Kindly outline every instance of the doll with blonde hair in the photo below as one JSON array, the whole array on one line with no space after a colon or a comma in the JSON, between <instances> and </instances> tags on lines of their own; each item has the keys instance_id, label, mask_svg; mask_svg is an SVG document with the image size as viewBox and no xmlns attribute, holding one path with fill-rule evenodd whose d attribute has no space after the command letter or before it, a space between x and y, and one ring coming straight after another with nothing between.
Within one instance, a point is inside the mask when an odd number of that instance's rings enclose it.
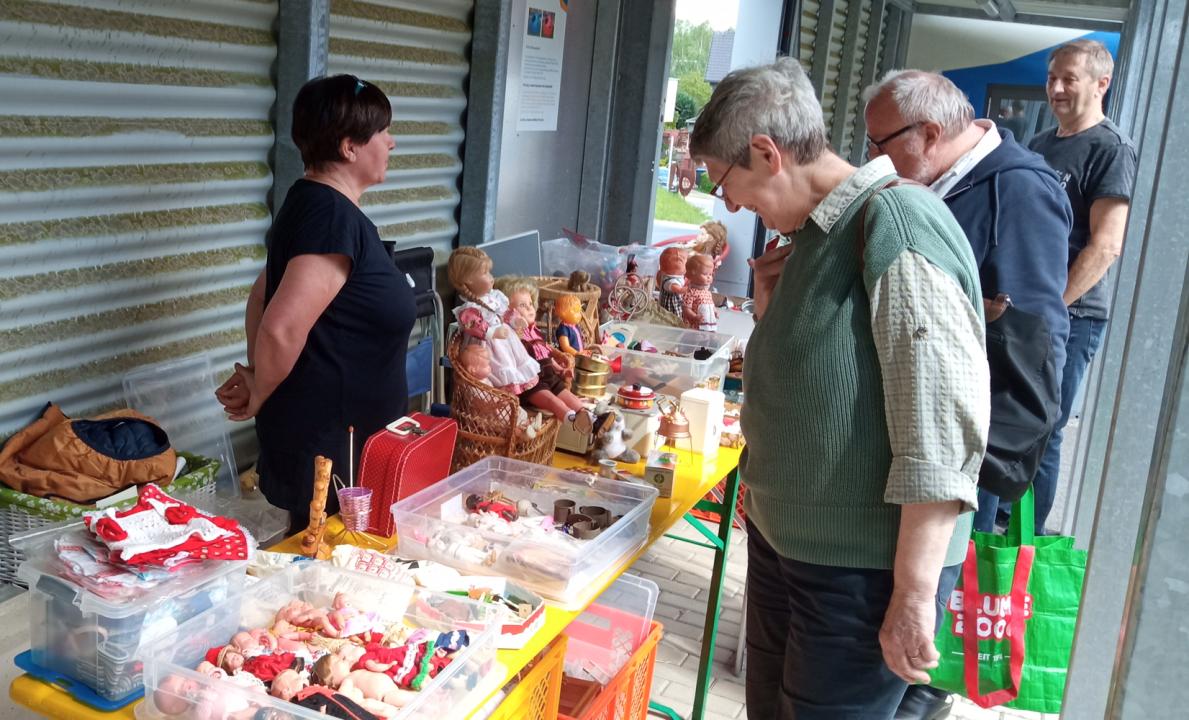
<instances>
[{"instance_id":1,"label":"doll with blonde hair","mask_svg":"<svg viewBox=\"0 0 1189 720\"><path fill-rule=\"evenodd\" d=\"M460 247L452 252L447 265L448 279L463 301L454 311L456 317L461 323L464 315L472 316L477 311L483 322L482 339L491 354L491 385L518 395L538 382L539 364L529 355L509 324L522 322L510 309L508 299L502 292L494 288L494 279L491 273L492 261L486 253L476 247ZM476 327L476 322L469 321L467 326Z\"/></svg>"},{"instance_id":2,"label":"doll with blonde hair","mask_svg":"<svg viewBox=\"0 0 1189 720\"><path fill-rule=\"evenodd\" d=\"M539 383L521 394L522 403L551 412L557 417L572 420L578 419L579 426L593 425L594 417L583 405L581 400L569 390L569 383L573 373L573 360L570 355L550 345L543 336L536 321L538 290L536 286L524 280L512 278L500 283L500 288L508 296L511 308L523 321L517 328L517 333L526 350L540 364Z\"/></svg>"}]
</instances>

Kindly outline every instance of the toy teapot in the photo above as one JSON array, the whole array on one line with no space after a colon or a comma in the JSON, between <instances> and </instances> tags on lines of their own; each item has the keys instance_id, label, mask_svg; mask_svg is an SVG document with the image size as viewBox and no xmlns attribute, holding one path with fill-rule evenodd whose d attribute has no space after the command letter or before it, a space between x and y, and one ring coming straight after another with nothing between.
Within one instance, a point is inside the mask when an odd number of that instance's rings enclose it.
<instances>
[{"instance_id":1,"label":"toy teapot","mask_svg":"<svg viewBox=\"0 0 1189 720\"><path fill-rule=\"evenodd\" d=\"M665 438L668 443L676 447L676 440L691 437L690 428L690 423L678 404L671 399L659 397L656 404L660 412L660 424L657 433L659 437Z\"/></svg>"}]
</instances>

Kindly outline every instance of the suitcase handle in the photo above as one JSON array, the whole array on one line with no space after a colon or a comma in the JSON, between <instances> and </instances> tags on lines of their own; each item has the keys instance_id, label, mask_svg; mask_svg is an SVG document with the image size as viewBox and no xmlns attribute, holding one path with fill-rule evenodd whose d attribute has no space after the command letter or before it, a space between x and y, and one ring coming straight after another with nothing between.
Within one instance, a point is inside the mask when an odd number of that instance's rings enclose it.
<instances>
[{"instance_id":1,"label":"suitcase handle","mask_svg":"<svg viewBox=\"0 0 1189 720\"><path fill-rule=\"evenodd\" d=\"M427 433L421 426L419 422L410 416L404 416L386 425L386 429L391 432L400 436L417 435L423 435Z\"/></svg>"}]
</instances>

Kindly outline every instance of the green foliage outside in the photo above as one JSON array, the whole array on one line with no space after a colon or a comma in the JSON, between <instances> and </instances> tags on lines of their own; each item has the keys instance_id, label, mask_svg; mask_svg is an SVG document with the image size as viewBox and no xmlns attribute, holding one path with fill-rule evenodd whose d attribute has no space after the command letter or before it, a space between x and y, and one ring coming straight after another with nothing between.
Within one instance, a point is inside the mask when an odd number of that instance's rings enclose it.
<instances>
[{"instance_id":1,"label":"green foliage outside","mask_svg":"<svg viewBox=\"0 0 1189 720\"><path fill-rule=\"evenodd\" d=\"M679 129L684 128L686 120L697 115L708 100L711 94L711 88L704 78L707 68L713 31L708 23L694 25L688 21L678 20L675 25L670 64L670 76L678 79L678 98L673 127ZM689 101L683 109L683 96Z\"/></svg>"},{"instance_id":2,"label":"green foliage outside","mask_svg":"<svg viewBox=\"0 0 1189 720\"><path fill-rule=\"evenodd\" d=\"M674 117L674 124L676 128L684 128L687 121L696 115L699 106L695 106L695 101L686 93L681 90L680 85L676 97Z\"/></svg>"},{"instance_id":3,"label":"green foliage outside","mask_svg":"<svg viewBox=\"0 0 1189 720\"><path fill-rule=\"evenodd\" d=\"M698 176L697 189L702 192L709 194L714 188L714 184L710 181L708 173L703 173Z\"/></svg>"},{"instance_id":4,"label":"green foliage outside","mask_svg":"<svg viewBox=\"0 0 1189 720\"><path fill-rule=\"evenodd\" d=\"M689 203L678 193L671 193L659 185L656 189L656 199L654 217L656 219L698 225L712 218L697 207Z\"/></svg>"}]
</instances>

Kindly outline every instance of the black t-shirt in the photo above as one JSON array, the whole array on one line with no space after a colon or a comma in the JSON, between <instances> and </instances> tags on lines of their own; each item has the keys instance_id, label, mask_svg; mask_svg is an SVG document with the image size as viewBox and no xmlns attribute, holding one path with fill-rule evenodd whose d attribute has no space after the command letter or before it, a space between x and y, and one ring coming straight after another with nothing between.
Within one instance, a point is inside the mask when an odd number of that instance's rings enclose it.
<instances>
[{"instance_id":1,"label":"black t-shirt","mask_svg":"<svg viewBox=\"0 0 1189 720\"><path fill-rule=\"evenodd\" d=\"M1090 208L1094 201L1103 198L1120 198L1130 200L1133 190L1136 166L1136 151L1132 142L1107 118L1098 124L1072 136L1058 138L1055 127L1040 133L1029 142L1029 147L1041 155L1056 172L1069 197L1073 212L1073 223L1069 240L1069 262L1071 266L1078 255L1086 246L1090 237ZM1104 319L1109 317L1108 273L1069 308L1071 315Z\"/></svg>"},{"instance_id":2,"label":"black t-shirt","mask_svg":"<svg viewBox=\"0 0 1189 720\"><path fill-rule=\"evenodd\" d=\"M328 185L301 179L292 186L272 226L266 269L266 306L276 292L289 260L303 254L342 254L351 260L348 280L315 323L293 369L265 402L256 419L261 452L260 472L262 489L272 504L299 511L307 507L312 493L313 457L320 454L333 459L333 471L345 480L348 474L348 425L355 426L355 469L363 442L387 423L402 416L407 409L406 354L409 335L415 319L414 297L406 278L396 268L373 223L348 199ZM336 507L332 491L330 508Z\"/></svg>"}]
</instances>

